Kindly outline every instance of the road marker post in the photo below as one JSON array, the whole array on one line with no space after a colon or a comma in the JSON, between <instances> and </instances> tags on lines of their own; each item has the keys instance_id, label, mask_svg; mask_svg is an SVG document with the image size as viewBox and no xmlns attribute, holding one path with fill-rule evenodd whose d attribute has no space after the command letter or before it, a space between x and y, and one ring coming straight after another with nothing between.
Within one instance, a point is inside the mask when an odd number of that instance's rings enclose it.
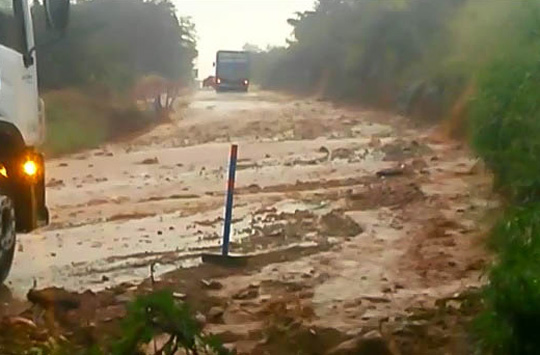
<instances>
[{"instance_id":1,"label":"road marker post","mask_svg":"<svg viewBox=\"0 0 540 355\"><path fill-rule=\"evenodd\" d=\"M233 144L230 149L229 164L227 187L225 206L225 210L222 247L221 254L210 254L202 253L202 261L206 263L213 263L225 266L245 266L247 262L247 256L233 256L229 255L230 247L230 238L232 221L232 217L234 197L234 192L236 176L236 169L238 157L238 144Z\"/></svg>"},{"instance_id":2,"label":"road marker post","mask_svg":"<svg viewBox=\"0 0 540 355\"><path fill-rule=\"evenodd\" d=\"M229 165L229 170L227 186L227 191L225 209L224 227L223 234L222 255L226 258L229 254L230 234L231 230L232 218L232 214L234 194L237 161L238 155L238 145L234 144L231 147Z\"/></svg>"}]
</instances>

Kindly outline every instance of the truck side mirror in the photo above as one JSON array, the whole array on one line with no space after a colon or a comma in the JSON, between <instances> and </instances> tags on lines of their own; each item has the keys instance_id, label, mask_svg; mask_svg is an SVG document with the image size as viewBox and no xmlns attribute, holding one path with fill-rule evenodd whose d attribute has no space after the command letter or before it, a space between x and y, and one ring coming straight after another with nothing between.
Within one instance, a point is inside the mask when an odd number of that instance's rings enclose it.
<instances>
[{"instance_id":1,"label":"truck side mirror","mask_svg":"<svg viewBox=\"0 0 540 355\"><path fill-rule=\"evenodd\" d=\"M217 66L216 65L215 61L214 63L213 61L213 67Z\"/></svg>"},{"instance_id":2,"label":"truck side mirror","mask_svg":"<svg viewBox=\"0 0 540 355\"><path fill-rule=\"evenodd\" d=\"M63 31L67 28L69 20L70 0L45 0L44 3L46 15L47 23L50 28L60 31Z\"/></svg>"}]
</instances>

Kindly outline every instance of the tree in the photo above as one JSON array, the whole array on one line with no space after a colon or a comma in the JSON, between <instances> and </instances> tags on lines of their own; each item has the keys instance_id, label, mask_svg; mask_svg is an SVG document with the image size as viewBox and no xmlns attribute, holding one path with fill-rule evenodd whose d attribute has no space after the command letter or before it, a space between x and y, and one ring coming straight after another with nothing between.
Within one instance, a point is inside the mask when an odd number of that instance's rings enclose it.
<instances>
[{"instance_id":1,"label":"tree","mask_svg":"<svg viewBox=\"0 0 540 355\"><path fill-rule=\"evenodd\" d=\"M72 8L72 18L70 28L63 39L54 45L40 48L38 66L41 88L46 89L55 89L74 86L83 88L94 85L102 85L114 92L124 92L133 86L139 77L154 74L174 82L180 82L187 86L192 79L193 61L197 57L195 28L189 18L177 17L174 5L168 0L154 0L150 1L136 0L111 1L107 0L89 0L76 2ZM50 41L50 34L44 31L44 20L41 11L35 11L37 40L41 43Z\"/></svg>"}]
</instances>

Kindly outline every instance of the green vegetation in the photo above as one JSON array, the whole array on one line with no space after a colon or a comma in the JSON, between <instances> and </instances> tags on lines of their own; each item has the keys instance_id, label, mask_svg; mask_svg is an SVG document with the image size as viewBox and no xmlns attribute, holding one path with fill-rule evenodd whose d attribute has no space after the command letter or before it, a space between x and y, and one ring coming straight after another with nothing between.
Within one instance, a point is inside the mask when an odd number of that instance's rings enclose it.
<instances>
[{"instance_id":1,"label":"green vegetation","mask_svg":"<svg viewBox=\"0 0 540 355\"><path fill-rule=\"evenodd\" d=\"M127 316L121 321L120 328L112 331L120 335L107 337L100 344L82 345L63 339L53 340L53 337L44 343L36 343L28 339L19 339L24 342L13 341L12 346L0 349L9 353L28 354L68 355L72 354L89 355L141 355L150 353L158 355L172 355L180 353L188 355L233 355L234 353L225 348L217 337L203 333L201 324L194 317L186 303L175 300L171 291L162 290L139 296L127 306ZM26 335L14 332L12 339ZM35 343L31 349L27 347L33 343ZM17 351L12 347L18 344ZM76 340L82 340L75 336Z\"/></svg>"},{"instance_id":2,"label":"green vegetation","mask_svg":"<svg viewBox=\"0 0 540 355\"><path fill-rule=\"evenodd\" d=\"M457 93L456 86L464 84L462 75L449 75L446 56L451 32L451 22L466 0L442 0L435 2L427 0L394 1L344 0L318 1L314 10L296 14L289 22L293 27L293 39L286 48L274 48L267 51L254 53L254 79L266 88L290 90L307 93L319 93L327 97L337 99L350 99L368 104L389 108L401 106L403 111L411 113L415 105L427 107L433 106L432 114L439 114L448 98L453 98Z\"/></svg>"},{"instance_id":3,"label":"green vegetation","mask_svg":"<svg viewBox=\"0 0 540 355\"><path fill-rule=\"evenodd\" d=\"M33 9L38 47L38 70L41 90L45 97L48 123L46 150L52 153L64 153L79 149L93 147L106 140L134 132L155 121L137 111L135 100L156 99L157 87L136 97L133 92L140 80L149 75L160 77L178 92L178 88L189 86L192 80L193 61L197 54L194 27L188 18L177 18L175 6L168 0L124 0L120 1L100 0L86 0L73 3L69 29L61 39L55 38L55 34L45 31L46 25L42 9ZM36 2L33 7L41 6Z\"/></svg>"},{"instance_id":4,"label":"green vegetation","mask_svg":"<svg viewBox=\"0 0 540 355\"><path fill-rule=\"evenodd\" d=\"M46 103L47 131L45 146L45 151L50 154L58 154L67 153L87 148L94 148L105 141L117 138L131 133L138 132L157 120L151 113L139 111L134 105L127 101L112 102L110 98L104 97L98 98L90 93L86 93L76 90L61 90L48 92L43 96Z\"/></svg>"},{"instance_id":5,"label":"green vegetation","mask_svg":"<svg viewBox=\"0 0 540 355\"><path fill-rule=\"evenodd\" d=\"M538 261L540 257L540 204L536 203L512 209L492 232L491 244L498 257L496 264L492 267L489 273L489 284L484 291L484 301L486 309L477 320L475 325L480 339L480 344L484 353L499 354L538 354L540 349L540 340L537 335L536 330L540 324L540 265Z\"/></svg>"},{"instance_id":6,"label":"green vegetation","mask_svg":"<svg viewBox=\"0 0 540 355\"><path fill-rule=\"evenodd\" d=\"M540 134L540 29L540 0L498 4L501 22L506 29L490 47L494 49L485 65L478 71L478 92L471 104L471 128L473 145L495 174L495 187L505 196L512 206L506 216L492 232L491 244L498 257L490 272L490 281L485 291L486 310L477 323L485 351L496 354L540 354L540 340L534 331L540 324L540 208L540 176L538 169L540 158L540 147L538 138Z\"/></svg>"},{"instance_id":7,"label":"green vegetation","mask_svg":"<svg viewBox=\"0 0 540 355\"><path fill-rule=\"evenodd\" d=\"M157 347L157 354L170 355L176 354L179 349L184 350L185 354L205 354L226 355L231 354L220 342L217 338L203 334L201 326L192 316L186 304L176 302L171 292L167 291L158 291L148 295L137 298L128 308L128 316L123 320L122 337L112 345L112 354L136 354L142 344L150 344L157 335L166 335L165 342Z\"/></svg>"},{"instance_id":8,"label":"green vegetation","mask_svg":"<svg viewBox=\"0 0 540 355\"><path fill-rule=\"evenodd\" d=\"M540 0L500 1L468 0L404 0L400 1L340 0L319 0L313 11L299 13L288 22L293 26L293 40L284 48L271 48L264 51L246 45L253 53L253 77L264 88L322 95L331 99L343 99L396 110L414 117L434 120L446 120L444 124L457 126L462 136L468 136L473 147L495 175L494 188L506 199L508 211L491 233L490 244L496 258L489 272L489 282L484 291L485 310L479 317L475 325L482 353L501 354L540 354L540 339L536 334L540 321L540 181L540 40Z\"/></svg>"}]
</instances>

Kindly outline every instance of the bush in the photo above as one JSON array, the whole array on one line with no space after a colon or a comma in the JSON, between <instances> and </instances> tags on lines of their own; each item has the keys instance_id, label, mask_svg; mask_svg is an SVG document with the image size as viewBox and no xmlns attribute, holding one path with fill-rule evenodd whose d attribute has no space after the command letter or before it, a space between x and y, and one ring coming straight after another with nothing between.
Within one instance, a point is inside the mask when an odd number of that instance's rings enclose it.
<instances>
[{"instance_id":1,"label":"bush","mask_svg":"<svg viewBox=\"0 0 540 355\"><path fill-rule=\"evenodd\" d=\"M47 129L46 140L43 148L46 153L53 155L69 153L84 149L94 148L106 141L128 135L140 131L157 120L153 115L141 112L129 102L113 98L107 95L92 95L87 92L72 89L49 92L44 97L46 113Z\"/></svg>"},{"instance_id":2,"label":"bush","mask_svg":"<svg viewBox=\"0 0 540 355\"><path fill-rule=\"evenodd\" d=\"M128 313L123 322L122 337L112 345L112 354L139 354L141 345L148 344L158 335L165 334L169 337L167 342L158 350L158 354L169 355L177 354L180 348L188 355L193 354L231 355L231 354L220 342L217 338L203 334L202 328L194 318L190 312L187 304L176 302L171 291L157 291L149 295L139 297L129 305Z\"/></svg>"},{"instance_id":3,"label":"bush","mask_svg":"<svg viewBox=\"0 0 540 355\"><path fill-rule=\"evenodd\" d=\"M484 298L486 305L486 309L476 322L476 328L480 337L480 343L484 351L495 354L540 354L540 339L537 335L537 331L540 327L540 262L540 203L531 205L514 209L494 228L491 237L491 245L499 254L498 260L489 273L489 283L484 292Z\"/></svg>"},{"instance_id":4,"label":"bush","mask_svg":"<svg viewBox=\"0 0 540 355\"><path fill-rule=\"evenodd\" d=\"M493 229L490 244L498 257L489 274L489 284L484 291L486 310L478 319L476 325L483 350L495 354L540 354L540 339L537 335L537 330L540 326L540 234L540 176L537 171L540 164L540 105L538 100L540 93L540 0L531 0L520 2L499 2L497 6L499 13L497 26L505 29L495 44L488 44L489 61L485 60L478 73L478 84L476 97L471 101L470 121L472 144L494 173L496 188L513 203L505 218Z\"/></svg>"},{"instance_id":5,"label":"bush","mask_svg":"<svg viewBox=\"0 0 540 355\"><path fill-rule=\"evenodd\" d=\"M516 53L513 57L498 60L487 68L482 74L479 83L479 92L477 98L473 101L471 114L473 145L496 175L496 186L508 192L510 196L518 201L528 201L540 198L540 175L537 170L540 165L540 106L537 101L540 96L540 56L536 54L530 56L522 53ZM536 48L540 50L540 35L537 39ZM540 21L537 26L540 30Z\"/></svg>"},{"instance_id":6,"label":"bush","mask_svg":"<svg viewBox=\"0 0 540 355\"><path fill-rule=\"evenodd\" d=\"M448 78L441 73L446 63L443 59L449 50L449 24L465 0L443 0L436 2L428 0L393 1L345 0L318 0L314 10L300 13L288 21L293 28L294 40L285 48L274 48L254 55L255 80L265 88L291 90L304 93L318 93L333 99L346 99L394 109L401 92L420 81L424 90L421 105L443 107L446 94L456 95L455 76ZM438 111L429 109L427 113L431 119L441 117Z\"/></svg>"}]
</instances>

